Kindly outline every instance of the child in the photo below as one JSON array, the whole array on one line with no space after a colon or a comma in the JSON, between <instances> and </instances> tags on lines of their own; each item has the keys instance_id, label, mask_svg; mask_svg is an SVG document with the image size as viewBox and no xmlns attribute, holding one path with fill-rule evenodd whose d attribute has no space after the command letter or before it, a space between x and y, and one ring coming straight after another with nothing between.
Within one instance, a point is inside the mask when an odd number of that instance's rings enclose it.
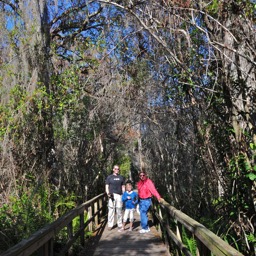
<instances>
[{"instance_id":1,"label":"child","mask_svg":"<svg viewBox=\"0 0 256 256\"><path fill-rule=\"evenodd\" d=\"M124 231L125 227L128 218L129 216L130 226L129 231L132 231L134 218L134 213L136 206L136 205L138 202L138 194L134 191L132 186L131 181L127 181L125 186L126 190L122 196L122 200L124 204L125 202L125 212L124 212L122 228L117 231L121 232Z\"/></svg>"}]
</instances>

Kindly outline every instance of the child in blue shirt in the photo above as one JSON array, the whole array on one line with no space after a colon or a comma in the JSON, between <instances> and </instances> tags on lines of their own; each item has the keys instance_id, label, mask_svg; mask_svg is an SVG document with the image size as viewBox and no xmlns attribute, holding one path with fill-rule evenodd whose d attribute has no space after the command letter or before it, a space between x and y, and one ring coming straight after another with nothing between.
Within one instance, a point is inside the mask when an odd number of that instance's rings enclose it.
<instances>
[{"instance_id":1,"label":"child in blue shirt","mask_svg":"<svg viewBox=\"0 0 256 256\"><path fill-rule=\"evenodd\" d=\"M125 226L128 218L129 217L130 226L129 231L132 231L133 227L134 216L134 212L136 208L136 204L138 203L138 194L134 191L132 186L131 181L127 181L125 186L126 190L123 194L122 196L122 200L125 205L125 211L123 217L123 221L122 228L117 231L121 232L125 230Z\"/></svg>"}]
</instances>

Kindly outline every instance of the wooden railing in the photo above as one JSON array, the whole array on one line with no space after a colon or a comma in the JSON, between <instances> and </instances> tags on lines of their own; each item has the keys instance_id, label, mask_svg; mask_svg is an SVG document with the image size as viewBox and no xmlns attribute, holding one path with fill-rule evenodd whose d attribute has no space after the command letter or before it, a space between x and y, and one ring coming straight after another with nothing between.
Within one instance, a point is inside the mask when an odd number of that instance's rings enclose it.
<instances>
[{"instance_id":1,"label":"wooden railing","mask_svg":"<svg viewBox=\"0 0 256 256\"><path fill-rule=\"evenodd\" d=\"M29 256L36 252L41 256L58 256L65 255L79 237L81 246L84 246L85 240L85 228L89 231L93 231L93 228L99 225L101 218L106 214L107 199L107 195L103 193L86 202L72 210L62 217L33 234L30 238L22 241L13 247L1 254L0 256ZM189 233L187 237L191 236L196 243L197 256L208 256L212 255L221 256L243 256L243 255L204 226L169 204L164 200L159 203L153 200L152 212L155 225L159 227L159 232L163 239L171 255L175 250L179 256L180 255L191 256L192 254L182 240L184 236L183 232ZM67 238L60 251L56 253L54 246L56 237L61 231L65 233ZM79 216L79 228L74 231L73 220ZM85 222L85 216L87 217Z\"/></svg>"},{"instance_id":2,"label":"wooden railing","mask_svg":"<svg viewBox=\"0 0 256 256\"><path fill-rule=\"evenodd\" d=\"M196 243L196 255L198 256L202 255L203 256L213 255L220 256L243 256L243 255L204 226L169 204L164 200L162 200L161 203L154 201L152 209L153 216L155 224L159 226L160 235L161 235L170 252L176 250L178 253L178 255L182 255L191 256L192 254L184 244L185 241L182 241L182 232L186 231L188 236L190 233L192 238Z\"/></svg>"},{"instance_id":3,"label":"wooden railing","mask_svg":"<svg viewBox=\"0 0 256 256\"><path fill-rule=\"evenodd\" d=\"M80 237L80 242L82 246L84 246L85 240L85 231L86 227L89 231L93 231L93 227L98 225L101 217L105 214L106 210L107 195L103 193L84 203L76 208L72 210L62 217L33 234L29 239L23 240L19 243L13 247L6 251L1 254L1 256L28 256L36 252L41 256L65 255L76 240ZM58 233L63 230L66 234L67 240L59 253L54 252L54 244L55 238ZM74 228L72 224L73 220L77 217L79 217L79 226L78 230L74 232ZM85 223L85 215L87 219Z\"/></svg>"}]
</instances>

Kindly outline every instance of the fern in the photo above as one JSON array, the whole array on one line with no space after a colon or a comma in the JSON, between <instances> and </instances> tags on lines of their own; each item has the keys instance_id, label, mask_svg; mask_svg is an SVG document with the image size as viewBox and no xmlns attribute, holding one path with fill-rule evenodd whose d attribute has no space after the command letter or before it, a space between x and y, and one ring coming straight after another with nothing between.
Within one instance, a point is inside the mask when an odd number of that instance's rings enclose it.
<instances>
[{"instance_id":1,"label":"fern","mask_svg":"<svg viewBox=\"0 0 256 256\"><path fill-rule=\"evenodd\" d=\"M187 247L193 256L196 256L197 254L197 245L196 241L193 237L189 237L186 232L184 227L182 227L182 240L185 246L187 246Z\"/></svg>"},{"instance_id":2,"label":"fern","mask_svg":"<svg viewBox=\"0 0 256 256\"><path fill-rule=\"evenodd\" d=\"M189 251L193 254L191 255L196 256L197 246L196 240L193 238L191 238L187 240Z\"/></svg>"}]
</instances>

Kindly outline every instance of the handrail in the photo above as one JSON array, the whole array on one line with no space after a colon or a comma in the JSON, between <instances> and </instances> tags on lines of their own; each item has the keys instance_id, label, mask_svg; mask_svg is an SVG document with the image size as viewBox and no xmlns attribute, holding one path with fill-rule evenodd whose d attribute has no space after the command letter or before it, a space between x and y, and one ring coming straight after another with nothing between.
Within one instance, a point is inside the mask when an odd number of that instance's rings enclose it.
<instances>
[{"instance_id":1,"label":"handrail","mask_svg":"<svg viewBox=\"0 0 256 256\"><path fill-rule=\"evenodd\" d=\"M180 253L182 253L187 256L192 255L187 248L183 243L181 236L182 232L182 227L186 228L194 236L197 243L197 255L201 255L205 256L212 255L211 253L218 256L243 256L243 255L215 234L209 230L204 226L171 205L163 199L162 199L160 203L154 200L153 208L152 212L155 220L160 224L161 231L168 247L171 247L170 241L172 240L175 244ZM175 231L171 230L171 220L174 224Z\"/></svg>"},{"instance_id":2,"label":"handrail","mask_svg":"<svg viewBox=\"0 0 256 256\"><path fill-rule=\"evenodd\" d=\"M106 208L107 196L104 192L88 201L75 208L69 212L52 223L48 225L36 232L30 237L27 239L22 241L13 247L2 253L1 256L28 256L35 252L39 250L41 255L48 256L53 256L54 254L53 250L54 242L54 238L63 228L67 227L68 239L65 247L61 251L58 255L65 255L65 254L76 240L79 236L81 241L80 241L83 246L84 242L84 230L88 225L91 232L93 228L92 223L99 224L100 219L103 215ZM72 220L78 216L80 217L80 226L78 231L74 235L73 232ZM84 217L85 211L88 215L88 219L84 224Z\"/></svg>"}]
</instances>

